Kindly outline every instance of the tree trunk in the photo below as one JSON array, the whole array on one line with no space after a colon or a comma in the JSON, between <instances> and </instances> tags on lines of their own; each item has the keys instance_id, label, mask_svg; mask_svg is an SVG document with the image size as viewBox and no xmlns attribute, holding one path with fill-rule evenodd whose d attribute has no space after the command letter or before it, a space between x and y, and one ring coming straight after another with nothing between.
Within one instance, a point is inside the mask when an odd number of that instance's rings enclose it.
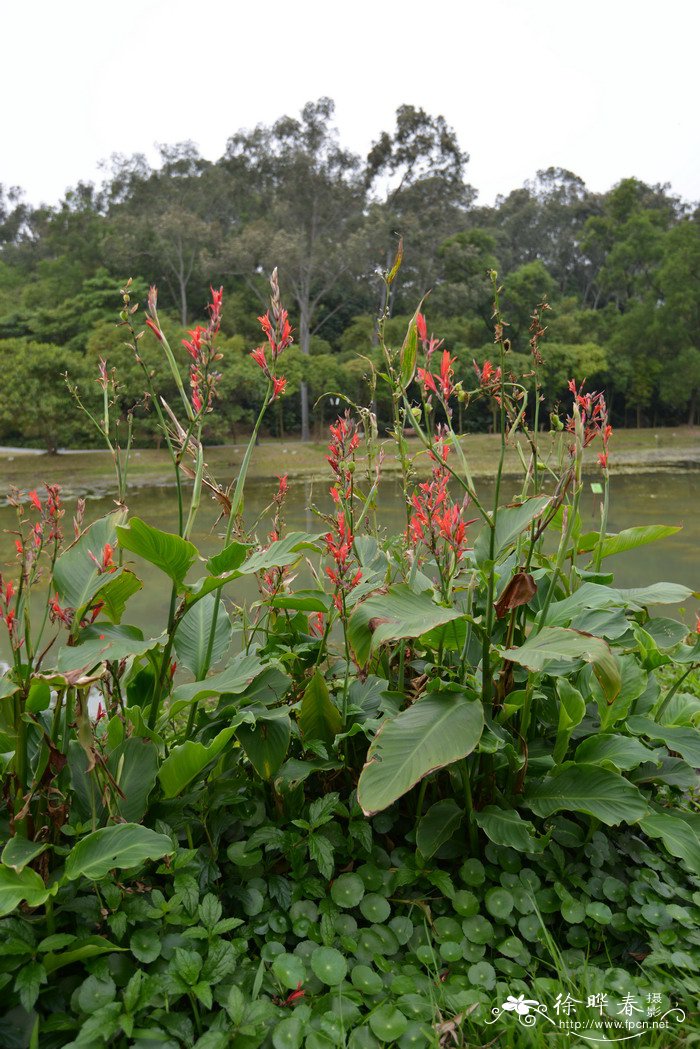
<instances>
[{"instance_id":1,"label":"tree trunk","mask_svg":"<svg viewBox=\"0 0 700 1049\"><path fill-rule=\"evenodd\" d=\"M302 353L308 356L310 347L310 309L308 300L300 302L299 345ZM302 380L300 393L301 407L301 441L307 443L310 439L309 416L309 400L308 385L306 381Z\"/></svg>"}]
</instances>

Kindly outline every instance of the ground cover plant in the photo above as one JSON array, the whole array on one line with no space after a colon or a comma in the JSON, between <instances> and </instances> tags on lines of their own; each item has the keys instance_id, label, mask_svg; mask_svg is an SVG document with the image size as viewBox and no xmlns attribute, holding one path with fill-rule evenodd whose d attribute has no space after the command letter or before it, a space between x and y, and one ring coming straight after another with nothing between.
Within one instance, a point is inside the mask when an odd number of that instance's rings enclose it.
<instances>
[{"instance_id":1,"label":"ground cover plant","mask_svg":"<svg viewBox=\"0 0 700 1049\"><path fill-rule=\"evenodd\" d=\"M546 302L532 311L528 371L515 374L496 273L492 273L494 356L458 377L453 356L429 331L421 303L396 347L386 340L386 312L378 320L382 367L369 369L369 407L349 402L329 430L330 513L318 509L316 532L287 531L283 516L289 480L281 476L259 523L244 517L246 470L267 412L285 393L284 361L294 337L274 273L261 345L250 354L265 382L256 424L234 483L221 483L209 469L201 435L217 398L222 291L212 291L206 323L187 332L187 380L160 324L154 287L143 317L127 283L119 319L172 461L178 491L179 529L168 533L128 513L131 419L117 412L118 376L101 360L102 411L87 415L108 445L115 468L116 510L86 526L80 501L70 528L57 486L14 495L17 562L2 574L0 604L13 662L0 681L4 813L0 865L0 985L4 989L0 1046L316 1047L607 1044L633 1037L655 1047L695 1042L700 953L700 814L697 807L700 701L693 687L700 651L696 630L664 611L693 597L690 587L645 579L634 589L617 588L605 560L676 531L665 524L608 533L611 439L605 397L573 379L562 412L539 418ZM477 402L494 414L501 439L493 504L483 503L452 422ZM370 406L380 386L390 402L405 505L405 531L384 536L376 523L385 442ZM140 588L140 560L161 570L167 622L150 636L128 622L128 602ZM579 510L584 450L596 445L600 473L600 528L584 532ZM221 549L205 560L190 539L204 498L220 507ZM523 485L516 500L501 506L502 465L517 435ZM420 441L428 479L416 478L407 434ZM150 361L155 347L175 399L165 400ZM384 278L388 294L401 266L401 248ZM252 581L258 598L242 601Z\"/></svg>"}]
</instances>

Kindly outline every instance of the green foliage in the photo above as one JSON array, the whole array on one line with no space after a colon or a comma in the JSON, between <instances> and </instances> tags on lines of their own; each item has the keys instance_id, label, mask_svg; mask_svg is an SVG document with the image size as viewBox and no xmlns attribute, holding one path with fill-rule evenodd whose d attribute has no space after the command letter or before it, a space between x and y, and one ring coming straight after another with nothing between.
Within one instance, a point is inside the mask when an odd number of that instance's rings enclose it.
<instances>
[{"instance_id":1,"label":"green foliage","mask_svg":"<svg viewBox=\"0 0 700 1049\"><path fill-rule=\"evenodd\" d=\"M409 313L393 349L380 319L377 357L403 475L407 531L384 537L373 524L382 466L372 412L361 407L338 418L331 431L332 513L323 516L323 533L287 532L284 522L285 477L271 498L272 528L261 543L242 515L246 470L266 411L278 405L269 382L235 483L224 485L210 474L202 447L209 413L188 396L164 334L167 371L176 393L163 432L180 485L176 532L158 529L124 510L130 449L110 415L108 380L98 428L110 445L116 468L120 509L83 528L69 546L62 540L60 492L50 486L17 505L17 581L2 576L0 606L12 663L0 682L0 755L7 810L0 826L0 981L6 1000L0 1044L63 1046L216 1046L434 1045L448 1036L463 1046L492 1042L492 1010L513 996L662 994L665 1006L691 1009L700 957L700 829L696 797L700 747L700 699L695 692L700 643L684 621L652 607L688 603L695 591L674 582L616 588L604 560L674 532L664 524L608 533L608 468L603 459L601 528L582 532L583 451L597 439L608 453L607 408L601 395L577 394L564 442L540 441L527 420L527 387L511 367L494 273L497 372L481 371L478 391L455 384L449 354L430 386L422 316ZM506 439L521 439L524 487L510 505L501 505L502 455L492 505L473 483L467 454L456 439L451 399L478 398ZM151 638L125 620L141 581L124 560L132 554L159 569L166 618L164 632ZM190 539L204 489L216 498L224 516L222 548L206 560ZM410 423L431 460L431 479L415 486L403 432ZM376 148L376 171L399 170L418 150L398 137ZM544 277L538 263L522 262L511 302ZM409 144L427 117L409 110L400 117ZM627 186L614 205L635 217L635 196ZM188 169L199 162L185 150L167 161ZM547 180L546 197L562 190L562 173ZM657 228L646 219L629 232L637 237ZM159 233L164 246L174 230L172 214ZM207 328L208 352L216 363L215 333ZM271 311L282 316L273 278Z\"/></svg>"}]
</instances>

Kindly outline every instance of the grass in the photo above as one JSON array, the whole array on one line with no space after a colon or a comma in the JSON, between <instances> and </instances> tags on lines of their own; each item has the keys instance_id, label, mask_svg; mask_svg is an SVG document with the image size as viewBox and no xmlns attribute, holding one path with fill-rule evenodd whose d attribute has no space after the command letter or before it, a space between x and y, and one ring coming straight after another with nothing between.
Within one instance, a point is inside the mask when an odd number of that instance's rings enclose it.
<instances>
[{"instance_id":1,"label":"grass","mask_svg":"<svg viewBox=\"0 0 700 1049\"><path fill-rule=\"evenodd\" d=\"M60 484L66 495L97 494L111 490L113 473L110 455L103 451L70 451L53 456L12 451L0 453L0 480L3 491L12 486L26 491L47 481ZM613 473L639 473L662 469L700 467L700 428L678 427L674 428L616 430L612 444L611 467ZM328 476L325 440L302 444L298 439L266 439L255 449L249 473L250 480L266 479L287 472L291 478L324 478ZM134 450L129 473L130 484L134 486L157 486L173 484L172 469L165 449L143 448ZM499 438L489 434L472 434L462 439L474 478L487 479L493 475L497 463ZM246 446L242 443L231 446L213 446L207 449L207 461L214 475L227 483L235 476ZM387 438L383 471L390 474L398 470L393 441ZM506 473L519 473L519 460L515 447L510 447L506 459ZM409 444L412 455L420 451L419 441L411 437ZM598 447L588 450L588 464L594 466ZM428 461L419 456L417 467L423 462Z\"/></svg>"}]
</instances>

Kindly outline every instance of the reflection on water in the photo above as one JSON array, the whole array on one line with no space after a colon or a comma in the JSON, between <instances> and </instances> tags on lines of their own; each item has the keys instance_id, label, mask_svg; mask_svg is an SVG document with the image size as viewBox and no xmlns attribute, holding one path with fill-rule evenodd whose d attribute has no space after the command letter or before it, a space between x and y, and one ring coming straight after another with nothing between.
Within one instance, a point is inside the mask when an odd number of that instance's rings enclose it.
<instances>
[{"instance_id":1,"label":"reflection on water","mask_svg":"<svg viewBox=\"0 0 700 1049\"><path fill-rule=\"evenodd\" d=\"M661 579L685 584L695 589L700 588L700 567L697 556L700 538L700 472L646 474L613 478L608 531L617 531L633 525L665 524L682 525L682 532L665 540L606 560L606 565L615 572L615 582L622 587L645 585ZM155 637L165 626L170 584L165 576L140 560L134 568L147 585L130 602L127 618ZM330 509L326 484L301 480L290 484L285 514L287 528L312 532L324 531L323 521L314 513L314 505L324 512ZM130 512L163 529L175 532L178 518L175 490L170 488L136 489L129 499ZM399 483L391 480L384 483L380 493L378 515L380 528L387 533L405 528L406 520ZM267 483L250 483L246 489L245 517L251 526L258 520L257 534L263 539L268 525L264 512L276 489L276 478ZM203 505L192 540L206 558L220 548L222 523L216 524L217 508L212 502ZM7 530L16 526L12 508L3 506L0 511L0 562L11 577L15 542ZM597 527L600 500L587 484L582 506L584 531ZM85 520L94 520L114 508L111 499L89 500ZM256 592L250 580L241 580L229 588L232 599L239 601L254 598ZM67 502L63 529L69 536L74 503ZM482 500L489 506L491 495L488 483L480 486ZM0 637L0 655L6 655L6 637ZM686 610L686 620L691 623L691 609ZM507 499L513 494L506 489L503 496Z\"/></svg>"}]
</instances>

